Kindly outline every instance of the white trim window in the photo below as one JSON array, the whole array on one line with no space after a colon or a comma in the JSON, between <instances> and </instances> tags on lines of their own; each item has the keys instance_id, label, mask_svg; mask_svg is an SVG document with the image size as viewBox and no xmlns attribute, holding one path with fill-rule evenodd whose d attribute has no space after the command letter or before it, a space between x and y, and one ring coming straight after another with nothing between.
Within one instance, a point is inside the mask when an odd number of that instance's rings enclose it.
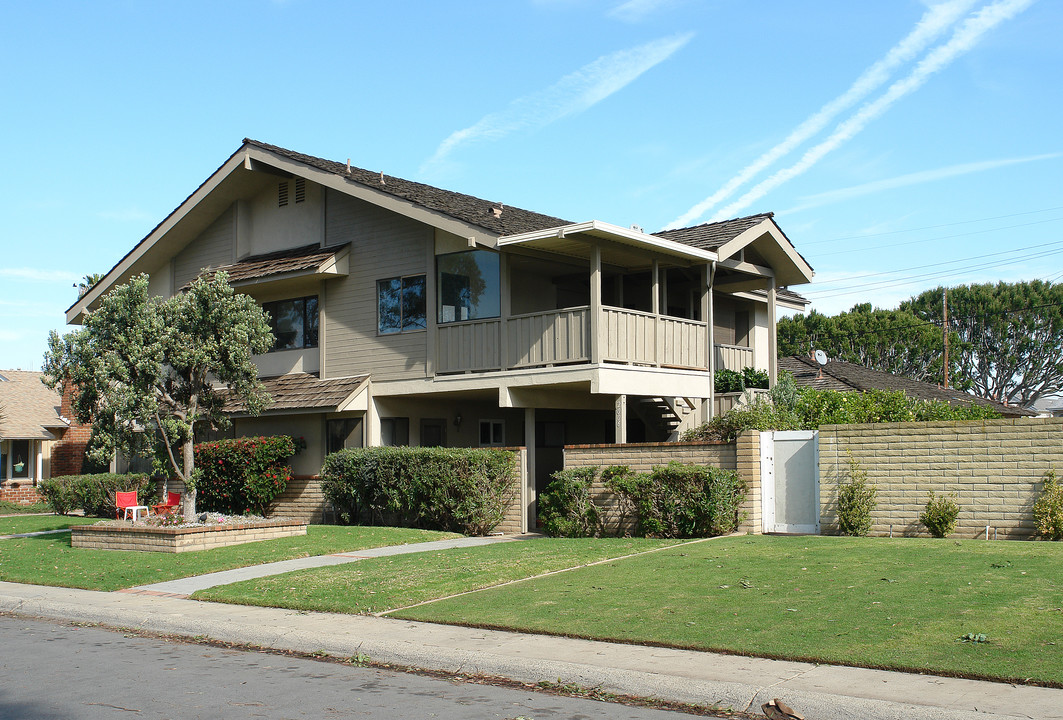
<instances>
[{"instance_id":1,"label":"white trim window","mask_svg":"<svg viewBox=\"0 0 1063 720\"><path fill-rule=\"evenodd\" d=\"M504 420L483 419L479 421L479 443L480 447L501 447L505 446Z\"/></svg>"}]
</instances>

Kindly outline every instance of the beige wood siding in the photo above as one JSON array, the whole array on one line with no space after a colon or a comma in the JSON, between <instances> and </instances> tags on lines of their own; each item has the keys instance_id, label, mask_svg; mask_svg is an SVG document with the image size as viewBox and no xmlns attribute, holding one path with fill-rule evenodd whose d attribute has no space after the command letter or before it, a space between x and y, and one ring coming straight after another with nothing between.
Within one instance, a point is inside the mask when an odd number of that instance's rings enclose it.
<instances>
[{"instance_id":1,"label":"beige wood siding","mask_svg":"<svg viewBox=\"0 0 1063 720\"><path fill-rule=\"evenodd\" d=\"M234 262L234 211L231 206L202 233L176 255L174 265L174 285L177 290L195 278L205 267L216 267Z\"/></svg>"},{"instance_id":2,"label":"beige wood siding","mask_svg":"<svg viewBox=\"0 0 1063 720\"><path fill-rule=\"evenodd\" d=\"M376 380L425 377L427 333L423 331L377 335L377 281L386 278L427 273L427 243L434 241L430 227L348 196L329 191L326 202L326 243L330 245L351 242L350 276L329 283L326 295L323 329L325 336L325 371L330 378L370 373ZM429 309L435 305L429 300Z\"/></svg>"}]
</instances>

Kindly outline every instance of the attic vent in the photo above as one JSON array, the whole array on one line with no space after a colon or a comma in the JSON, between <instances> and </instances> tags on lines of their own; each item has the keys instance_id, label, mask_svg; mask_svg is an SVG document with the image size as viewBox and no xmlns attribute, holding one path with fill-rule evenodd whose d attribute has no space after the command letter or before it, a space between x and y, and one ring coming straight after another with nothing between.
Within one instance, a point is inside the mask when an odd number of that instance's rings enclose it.
<instances>
[{"instance_id":1,"label":"attic vent","mask_svg":"<svg viewBox=\"0 0 1063 720\"><path fill-rule=\"evenodd\" d=\"M278 207L284 207L288 205L289 201L289 191L288 182L285 181L278 184Z\"/></svg>"},{"instance_id":2,"label":"attic vent","mask_svg":"<svg viewBox=\"0 0 1063 720\"><path fill-rule=\"evenodd\" d=\"M296 178L295 183L295 203L301 203L305 201L306 195L306 182L304 178Z\"/></svg>"}]
</instances>

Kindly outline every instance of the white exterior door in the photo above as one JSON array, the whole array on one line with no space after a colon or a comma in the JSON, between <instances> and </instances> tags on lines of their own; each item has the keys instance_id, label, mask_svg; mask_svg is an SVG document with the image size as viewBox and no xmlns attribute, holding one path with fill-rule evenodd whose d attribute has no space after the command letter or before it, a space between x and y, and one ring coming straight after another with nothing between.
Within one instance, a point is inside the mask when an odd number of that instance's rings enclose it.
<instances>
[{"instance_id":1,"label":"white exterior door","mask_svg":"<svg viewBox=\"0 0 1063 720\"><path fill-rule=\"evenodd\" d=\"M761 433L762 512L764 522L763 531L769 533L796 534L818 534L820 530L819 514L818 431L774 431Z\"/></svg>"}]
</instances>

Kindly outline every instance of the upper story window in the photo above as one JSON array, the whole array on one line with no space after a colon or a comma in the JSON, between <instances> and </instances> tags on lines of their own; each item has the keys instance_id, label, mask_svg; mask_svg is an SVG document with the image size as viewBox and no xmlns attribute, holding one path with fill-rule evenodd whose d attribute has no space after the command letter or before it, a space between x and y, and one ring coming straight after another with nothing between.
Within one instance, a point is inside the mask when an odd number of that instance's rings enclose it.
<instances>
[{"instance_id":1,"label":"upper story window","mask_svg":"<svg viewBox=\"0 0 1063 720\"><path fill-rule=\"evenodd\" d=\"M426 279L424 274L411 276L391 278L378 281L378 331L382 334L387 334L426 328L426 300L425 295Z\"/></svg>"},{"instance_id":2,"label":"upper story window","mask_svg":"<svg viewBox=\"0 0 1063 720\"><path fill-rule=\"evenodd\" d=\"M316 295L301 298L263 303L262 309L270 315L270 328L275 337L273 351L318 347L318 299Z\"/></svg>"},{"instance_id":3,"label":"upper story window","mask_svg":"<svg viewBox=\"0 0 1063 720\"><path fill-rule=\"evenodd\" d=\"M444 323L485 318L495 318L500 316L500 285L499 254L490 251L475 250L437 256L439 307L439 322Z\"/></svg>"}]
</instances>

